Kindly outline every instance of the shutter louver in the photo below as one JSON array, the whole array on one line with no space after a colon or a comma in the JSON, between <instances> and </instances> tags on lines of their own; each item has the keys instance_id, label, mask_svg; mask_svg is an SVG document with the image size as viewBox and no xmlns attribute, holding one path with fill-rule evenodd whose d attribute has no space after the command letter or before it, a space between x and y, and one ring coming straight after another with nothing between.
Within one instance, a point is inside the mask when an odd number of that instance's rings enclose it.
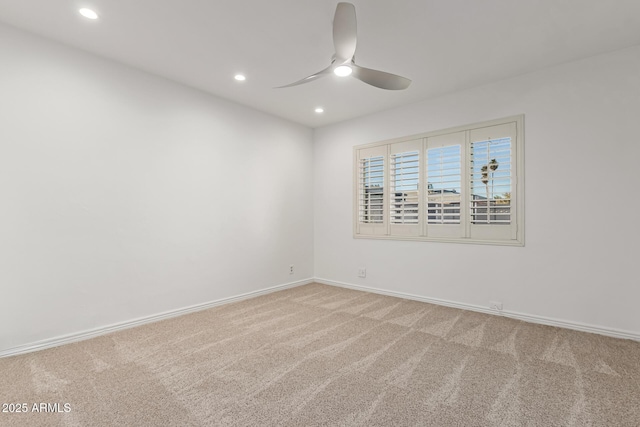
<instances>
[{"instance_id":1,"label":"shutter louver","mask_svg":"<svg viewBox=\"0 0 640 427\"><path fill-rule=\"evenodd\" d=\"M428 224L461 224L461 195L462 191L461 164L461 145L453 145L427 149L427 220Z\"/></svg>"},{"instance_id":2,"label":"shutter louver","mask_svg":"<svg viewBox=\"0 0 640 427\"><path fill-rule=\"evenodd\" d=\"M470 183L471 187L470 202L470 219L472 224L479 225L485 224L500 225L511 225L512 209L511 201L512 187L512 155L511 150L512 144L510 136L482 141L471 142L470 155Z\"/></svg>"},{"instance_id":3,"label":"shutter louver","mask_svg":"<svg viewBox=\"0 0 640 427\"><path fill-rule=\"evenodd\" d=\"M383 215L384 207L384 156L375 156L366 158L360 160L359 181L359 206L358 219L360 223L367 224L382 224L384 219Z\"/></svg>"},{"instance_id":4,"label":"shutter louver","mask_svg":"<svg viewBox=\"0 0 640 427\"><path fill-rule=\"evenodd\" d=\"M391 224L419 224L418 211L419 198L418 193L419 171L419 151L415 151L398 153L391 155L390 185L392 189L390 193L390 218Z\"/></svg>"}]
</instances>

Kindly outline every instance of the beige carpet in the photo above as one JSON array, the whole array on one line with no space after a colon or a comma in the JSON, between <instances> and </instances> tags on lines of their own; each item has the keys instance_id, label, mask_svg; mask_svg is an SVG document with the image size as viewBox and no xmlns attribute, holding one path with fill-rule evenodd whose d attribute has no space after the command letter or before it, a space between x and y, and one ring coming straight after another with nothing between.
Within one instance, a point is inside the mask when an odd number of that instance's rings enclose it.
<instances>
[{"instance_id":1,"label":"beige carpet","mask_svg":"<svg viewBox=\"0 0 640 427\"><path fill-rule=\"evenodd\" d=\"M0 403L27 403L28 413L0 413L1 426L187 426L191 425L286 426L640 426L640 343L527 323L499 317L316 284L311 284L61 347L0 360ZM33 412L33 404L50 403L48 409L62 412Z\"/></svg>"}]
</instances>

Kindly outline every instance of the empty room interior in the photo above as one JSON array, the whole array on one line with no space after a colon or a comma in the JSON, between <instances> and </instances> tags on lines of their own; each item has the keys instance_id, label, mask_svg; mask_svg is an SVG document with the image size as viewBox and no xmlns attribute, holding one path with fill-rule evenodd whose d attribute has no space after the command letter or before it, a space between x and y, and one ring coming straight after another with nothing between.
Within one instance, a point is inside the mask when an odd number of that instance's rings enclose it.
<instances>
[{"instance_id":1,"label":"empty room interior","mask_svg":"<svg viewBox=\"0 0 640 427\"><path fill-rule=\"evenodd\" d=\"M640 426L639 166L640 70L640 1L419 1L208 1L0 0L0 426L268 426Z\"/></svg>"}]
</instances>

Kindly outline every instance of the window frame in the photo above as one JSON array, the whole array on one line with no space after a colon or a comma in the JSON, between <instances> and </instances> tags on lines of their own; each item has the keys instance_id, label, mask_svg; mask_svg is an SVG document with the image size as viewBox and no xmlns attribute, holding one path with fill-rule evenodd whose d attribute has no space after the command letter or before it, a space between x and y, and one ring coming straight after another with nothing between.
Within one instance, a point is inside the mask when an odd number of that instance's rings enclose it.
<instances>
[{"instance_id":1,"label":"window frame","mask_svg":"<svg viewBox=\"0 0 640 427\"><path fill-rule=\"evenodd\" d=\"M353 212L353 237L359 239L403 240L458 243L484 244L510 246L524 246L524 114L514 116L434 131L366 144L353 146L354 171ZM512 159L511 170L511 223L507 225L489 226L479 225L488 231L472 238L470 230L478 225L472 226L468 200L470 192L471 136L484 128L492 127L499 129L513 128L513 138L511 142ZM460 213L462 233L440 233L435 236L429 234L427 192L427 153L429 141L452 139L456 140L456 134L463 134L457 138L465 143L461 148L461 174L462 198ZM418 214L419 222L418 226L392 225L389 201L393 190L390 186L391 162L392 154L399 151L397 147L413 147L420 144L419 157ZM383 220L373 233L367 232L367 228L359 222L360 160L363 153L384 153L384 176L385 180ZM508 227L509 233L499 232L494 234L490 231L490 227ZM403 233L403 229L412 230ZM503 238L506 233L509 237Z\"/></svg>"}]
</instances>

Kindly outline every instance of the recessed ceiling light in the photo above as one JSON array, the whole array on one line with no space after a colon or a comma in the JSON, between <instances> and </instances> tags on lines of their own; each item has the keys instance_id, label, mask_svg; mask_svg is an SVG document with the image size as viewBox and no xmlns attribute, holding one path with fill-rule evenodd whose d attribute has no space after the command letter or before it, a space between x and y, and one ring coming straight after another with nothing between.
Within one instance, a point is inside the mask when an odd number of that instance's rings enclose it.
<instances>
[{"instance_id":1,"label":"recessed ceiling light","mask_svg":"<svg viewBox=\"0 0 640 427\"><path fill-rule=\"evenodd\" d=\"M79 8L79 13L83 16L87 18L92 20L96 20L98 17L97 13L94 11L90 9L86 8L81 8L80 10Z\"/></svg>"},{"instance_id":2,"label":"recessed ceiling light","mask_svg":"<svg viewBox=\"0 0 640 427\"><path fill-rule=\"evenodd\" d=\"M316 109L315 107L315 112L318 113L323 113L324 111L325 110L321 107L317 107Z\"/></svg>"},{"instance_id":3,"label":"recessed ceiling light","mask_svg":"<svg viewBox=\"0 0 640 427\"><path fill-rule=\"evenodd\" d=\"M243 75L241 74L237 74L233 77L237 80L240 81L245 81L246 79L247 78Z\"/></svg>"},{"instance_id":4,"label":"recessed ceiling light","mask_svg":"<svg viewBox=\"0 0 640 427\"><path fill-rule=\"evenodd\" d=\"M349 76L352 72L352 71L351 67L344 65L342 65L335 68L334 71L335 74L342 77L347 76Z\"/></svg>"}]
</instances>

